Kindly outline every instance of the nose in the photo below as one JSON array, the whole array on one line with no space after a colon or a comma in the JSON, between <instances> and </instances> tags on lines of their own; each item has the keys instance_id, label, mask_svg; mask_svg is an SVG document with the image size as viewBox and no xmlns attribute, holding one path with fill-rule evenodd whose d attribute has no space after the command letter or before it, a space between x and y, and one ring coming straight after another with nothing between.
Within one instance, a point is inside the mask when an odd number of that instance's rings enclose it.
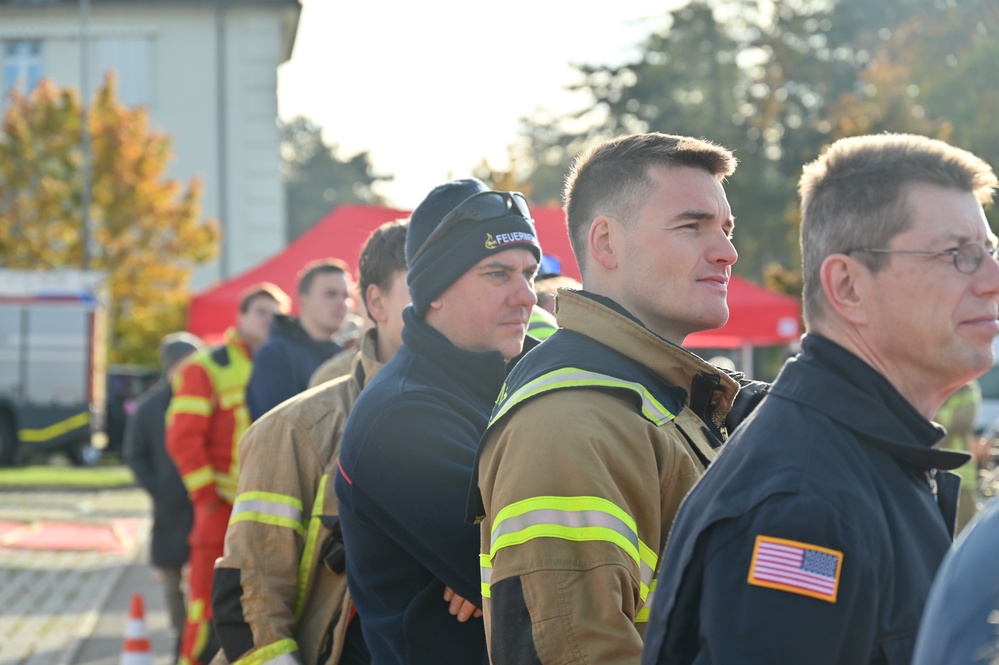
<instances>
[{"instance_id":1,"label":"nose","mask_svg":"<svg viewBox=\"0 0 999 665\"><path fill-rule=\"evenodd\" d=\"M532 281L523 276L519 276L515 278L515 286L508 301L509 305L516 308L531 308L537 303L537 297L534 291Z\"/></svg>"},{"instance_id":2,"label":"nose","mask_svg":"<svg viewBox=\"0 0 999 665\"><path fill-rule=\"evenodd\" d=\"M973 280L973 287L979 295L986 295L994 297L999 296L999 260L990 253L986 253L983 257L982 261L978 269L973 273L977 279Z\"/></svg>"},{"instance_id":3,"label":"nose","mask_svg":"<svg viewBox=\"0 0 999 665\"><path fill-rule=\"evenodd\" d=\"M725 265L732 265L738 260L738 253L727 231L721 231L716 242L712 243L707 257L710 263L719 263Z\"/></svg>"}]
</instances>

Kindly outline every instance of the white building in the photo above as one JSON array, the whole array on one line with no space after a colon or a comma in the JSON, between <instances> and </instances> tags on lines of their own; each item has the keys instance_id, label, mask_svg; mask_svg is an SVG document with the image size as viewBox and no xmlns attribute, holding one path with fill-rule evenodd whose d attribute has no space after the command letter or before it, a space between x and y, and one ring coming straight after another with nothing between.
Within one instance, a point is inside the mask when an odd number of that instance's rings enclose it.
<instances>
[{"instance_id":1,"label":"white building","mask_svg":"<svg viewBox=\"0 0 999 665\"><path fill-rule=\"evenodd\" d=\"M219 219L223 231L222 252L216 263L196 271L194 287L198 289L252 267L285 246L285 196L279 173L280 132L277 123L277 67L290 58L301 9L299 0L0 0L0 94L16 85L32 87L43 76L58 85L80 87L82 79L91 93L99 86L107 69L116 71L120 98L125 104L147 106L153 125L171 136L175 156L167 174L184 182L197 175L203 182L202 215ZM88 46L84 68L80 41L85 28Z\"/></svg>"}]
</instances>

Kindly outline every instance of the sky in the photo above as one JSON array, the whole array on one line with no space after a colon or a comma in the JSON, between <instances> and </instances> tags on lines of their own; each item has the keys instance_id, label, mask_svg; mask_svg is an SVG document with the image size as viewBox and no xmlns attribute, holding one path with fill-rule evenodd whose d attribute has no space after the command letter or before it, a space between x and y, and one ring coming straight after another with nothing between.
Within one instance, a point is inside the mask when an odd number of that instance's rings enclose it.
<instances>
[{"instance_id":1,"label":"sky","mask_svg":"<svg viewBox=\"0 0 999 665\"><path fill-rule=\"evenodd\" d=\"M293 57L278 72L279 114L284 121L302 114L323 128L327 144L337 144L341 160L366 149L377 172L396 176L376 190L398 208L413 209L432 188L448 179L467 176L485 158L494 170L508 166L508 146L518 139L518 120L540 107L559 114L581 107L581 98L564 89L577 79L570 63L615 64L633 60L644 38L667 25L666 14L683 0L615 0L597 5L550 0L507 0L501 3L455 0L345 2L341 0L304 0Z\"/></svg>"}]
</instances>

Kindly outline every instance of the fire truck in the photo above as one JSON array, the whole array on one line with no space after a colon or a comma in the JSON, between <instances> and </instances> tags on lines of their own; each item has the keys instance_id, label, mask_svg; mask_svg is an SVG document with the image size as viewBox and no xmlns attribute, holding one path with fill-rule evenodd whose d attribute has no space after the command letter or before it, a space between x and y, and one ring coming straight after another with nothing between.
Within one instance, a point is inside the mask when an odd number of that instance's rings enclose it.
<instances>
[{"instance_id":1,"label":"fire truck","mask_svg":"<svg viewBox=\"0 0 999 665\"><path fill-rule=\"evenodd\" d=\"M92 271L68 270L34 271L0 269L0 465L12 465L21 454L65 452L76 465L92 465L98 460L103 447L106 375L106 298L102 289L103 275Z\"/></svg>"}]
</instances>

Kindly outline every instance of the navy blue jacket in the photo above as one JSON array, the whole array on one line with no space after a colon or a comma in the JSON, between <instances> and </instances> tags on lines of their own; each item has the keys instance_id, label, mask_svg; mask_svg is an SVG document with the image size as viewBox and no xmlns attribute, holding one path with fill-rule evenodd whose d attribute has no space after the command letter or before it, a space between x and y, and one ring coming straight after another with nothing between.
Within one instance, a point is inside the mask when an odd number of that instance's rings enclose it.
<instances>
[{"instance_id":1,"label":"navy blue jacket","mask_svg":"<svg viewBox=\"0 0 999 665\"><path fill-rule=\"evenodd\" d=\"M151 561L157 567L182 567L189 558L188 536L193 526L193 508L177 468L165 449L165 423L172 392L169 382L161 379L138 397L135 411L127 417L123 447L123 458L134 474L137 482L150 494L153 504L153 523L150 549Z\"/></svg>"},{"instance_id":2,"label":"navy blue jacket","mask_svg":"<svg viewBox=\"0 0 999 665\"><path fill-rule=\"evenodd\" d=\"M481 617L459 624L443 599L445 585L480 608L479 528L463 521L475 450L508 370L500 352L473 353L459 349L408 308L404 309L403 345L393 359L367 385L350 413L341 443L338 474L335 483L347 555L348 584L362 621L374 665L397 664L472 665L485 662L487 649Z\"/></svg>"},{"instance_id":3,"label":"navy blue jacket","mask_svg":"<svg viewBox=\"0 0 999 665\"><path fill-rule=\"evenodd\" d=\"M933 585L922 620L912 665L978 665L994 662L999 654L999 628L994 616L999 610L999 568L996 564L999 556L999 500L993 499L980 516L968 526L942 564Z\"/></svg>"},{"instance_id":4,"label":"navy blue jacket","mask_svg":"<svg viewBox=\"0 0 999 665\"><path fill-rule=\"evenodd\" d=\"M253 370L246 391L246 402L253 422L277 405L307 389L313 372L324 362L342 350L340 346L330 340L317 341L311 338L302 327L298 318L284 315L275 315L266 341L253 355Z\"/></svg>"},{"instance_id":5,"label":"navy blue jacket","mask_svg":"<svg viewBox=\"0 0 999 665\"><path fill-rule=\"evenodd\" d=\"M880 373L838 345L813 334L803 338L802 354L787 363L765 399L738 430L681 507L664 554L646 637L643 664L716 663L800 663L819 664L909 663L921 614L935 573L953 538L959 478L954 474L927 471L956 468L968 458L962 453L932 449L944 432L917 412Z\"/></svg>"}]
</instances>

